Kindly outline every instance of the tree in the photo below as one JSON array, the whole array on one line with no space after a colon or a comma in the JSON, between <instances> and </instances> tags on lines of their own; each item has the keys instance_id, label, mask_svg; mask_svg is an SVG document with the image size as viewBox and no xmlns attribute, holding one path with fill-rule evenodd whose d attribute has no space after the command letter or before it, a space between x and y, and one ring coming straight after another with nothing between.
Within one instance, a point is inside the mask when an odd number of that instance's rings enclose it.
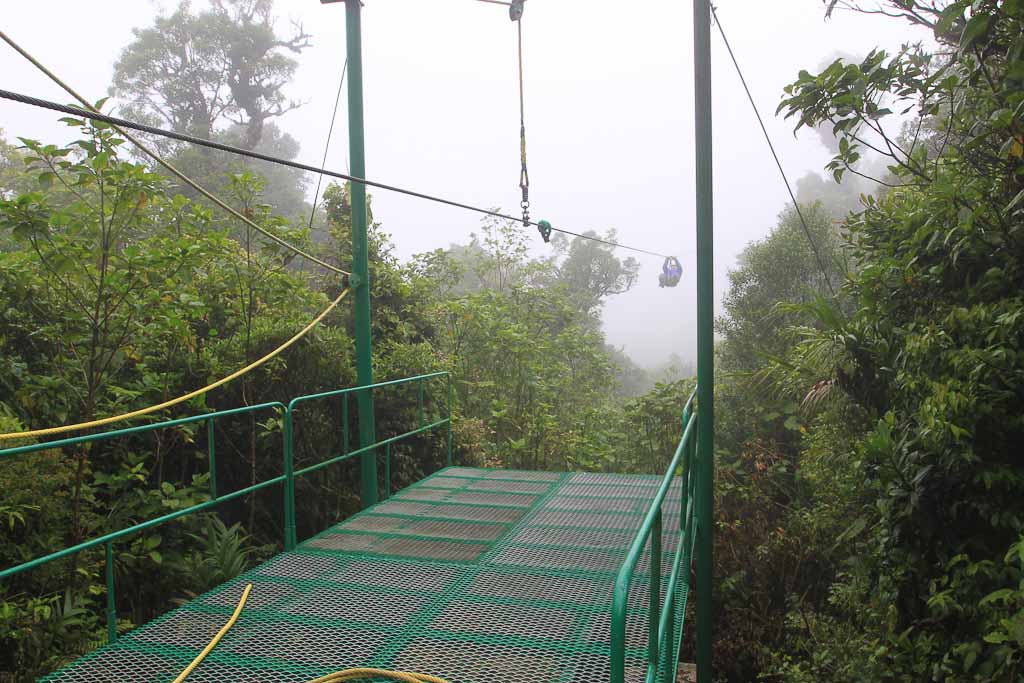
<instances>
[{"instance_id":1,"label":"tree","mask_svg":"<svg viewBox=\"0 0 1024 683\"><path fill-rule=\"evenodd\" d=\"M827 554L815 546L819 525L808 524L799 512L805 493L802 486L803 444L808 426L797 399L764 381L764 375L801 340L801 328L815 324L814 316L798 306L833 297L827 281L837 288L845 277L846 257L839 229L824 206L816 203L801 205L810 239L793 207L780 211L776 226L763 239L749 243L728 275L729 286L723 298L724 313L716 320L718 368L715 391L716 496L715 573L722 578L716 603L716 672L729 680L752 681L768 666L771 650L783 650L788 643L782 637L793 594L817 595L828 582L821 580L818 565ZM816 248L826 269L824 273L819 269Z\"/></svg>"},{"instance_id":2,"label":"tree","mask_svg":"<svg viewBox=\"0 0 1024 683\"><path fill-rule=\"evenodd\" d=\"M185 0L169 15L158 15L152 27L134 30L134 41L125 47L116 63L110 95L125 101L126 115L181 132L288 159L296 157L300 148L295 139L275 126L273 121L303 104L287 98L284 91L299 64L294 57L310 45L310 36L298 25L285 37L277 33L272 0L215 0L209 9L196 13ZM265 200L271 203L279 215L295 218L309 213L305 198L306 178L303 173L265 162L241 159L219 152L158 138L151 142L182 170L218 194L230 192L229 174L250 171L265 179ZM192 198L189 188L181 189Z\"/></svg>"},{"instance_id":3,"label":"tree","mask_svg":"<svg viewBox=\"0 0 1024 683\"><path fill-rule=\"evenodd\" d=\"M0 200L11 198L20 192L31 189L30 177L23 172L25 165L23 152L7 141L4 137L4 131L0 128Z\"/></svg>"},{"instance_id":4,"label":"tree","mask_svg":"<svg viewBox=\"0 0 1024 683\"><path fill-rule=\"evenodd\" d=\"M65 148L25 139L21 174L31 190L0 200L0 232L12 247L0 251L0 298L11 303L0 310L0 421L4 433L119 414L158 403L196 389L280 345L326 304L324 295L284 268L288 261L277 246L262 246L250 235L243 248L217 227L208 210L170 192L166 178L126 158L124 143L108 126L67 119L82 135ZM208 475L192 425L182 425L143 435L62 448L0 462L0 520L10 532L3 550L3 567L208 499ZM87 552L7 581L0 594L0 674L28 681L102 640L97 598L102 559ZM137 624L162 613L173 598L210 587L206 582L246 566L245 538L199 514L174 525L132 537L115 546L119 615ZM326 326L245 378L159 415L164 418L200 412L223 401L229 407L334 387L343 381L348 338ZM230 488L280 466L279 425L272 420L218 426L219 447L238 454L219 468L221 480ZM297 242L303 235L287 233L283 220L269 217L252 176L233 177L241 206L266 228ZM280 523L275 511L248 501L259 513L246 529L262 542L278 538ZM212 573L209 546L219 542L244 556ZM221 512L241 517L242 504Z\"/></svg>"},{"instance_id":5,"label":"tree","mask_svg":"<svg viewBox=\"0 0 1024 683\"><path fill-rule=\"evenodd\" d=\"M767 359L784 355L794 342L792 326L813 321L807 313L795 313L785 304L810 303L819 298L831 296L830 286L835 289L845 280L848 258L840 242L839 229L828 212L820 203L802 206L802 211L810 237L804 231L800 216L789 206L780 214L777 226L768 237L748 245L739 256L737 267L727 273L730 285L723 299L725 314L716 320L716 329L724 337L718 353L727 372L751 372L764 366ZM815 248L826 268L824 272L819 268Z\"/></svg>"},{"instance_id":6,"label":"tree","mask_svg":"<svg viewBox=\"0 0 1024 683\"><path fill-rule=\"evenodd\" d=\"M1020 590L1024 512L1019 454L1024 435L1019 402L1024 394L1024 263L1024 4L1017 2L927 2L892 0L876 4L830 1L827 5L895 17L930 30L939 48L909 44L894 55L875 50L859 63L838 60L816 75L804 71L788 88L780 109L804 126L830 125L839 137L839 150L829 167L837 178L852 171L865 148L886 157L892 177L886 196L871 200L847 222L852 257L858 266L845 289L856 304L847 316L821 300L803 310L816 316L815 326L785 361L799 378L818 377L802 389L810 395L827 386L861 411L868 422L851 447L837 444L830 463L833 472L852 472L859 484L845 501L849 527L839 537L849 555L829 592L793 630L796 647L780 660L779 670L790 680L1019 680L1024 652L1024 597ZM896 133L890 123L894 111L915 112L914 124Z\"/></svg>"},{"instance_id":7,"label":"tree","mask_svg":"<svg viewBox=\"0 0 1024 683\"><path fill-rule=\"evenodd\" d=\"M125 48L116 64L110 94L127 100L134 114L159 121L177 131L208 138L228 121L245 129L239 141L246 149L254 149L261 140L266 122L300 106L299 102L287 100L282 91L294 74L297 63L288 53L297 54L310 45L310 36L297 25L290 37L279 37L275 30L272 0L214 0L211 9L195 14L186 0L169 16L158 15L151 28L134 30L135 40Z\"/></svg>"},{"instance_id":8,"label":"tree","mask_svg":"<svg viewBox=\"0 0 1024 683\"><path fill-rule=\"evenodd\" d=\"M555 239L556 248L565 256L558 269L558 282L566 286L573 297L583 309L589 312L599 307L607 297L626 292L635 284L639 270L639 263L633 258L620 259L615 256L614 247L584 237L575 237L569 243L560 235ZM603 239L615 242L615 231L610 231ZM598 238L597 232L589 231L584 236Z\"/></svg>"},{"instance_id":9,"label":"tree","mask_svg":"<svg viewBox=\"0 0 1024 683\"><path fill-rule=\"evenodd\" d=\"M81 392L50 398L66 404L68 413L88 422L111 400L117 403L108 381L130 358L123 347L129 336L158 331L145 329L146 323L154 323L141 292L146 281L139 271L156 269L156 263L139 263L145 257L133 243L141 236L148 213L141 210L158 191L159 178L140 166L117 161L116 149L119 144L108 129L82 126L87 136L76 143L91 156L89 164L76 157L73 149L48 146L30 140L25 142L30 155L27 159L41 184L59 185L60 189L51 199L40 193L24 194L3 206L2 225L31 247L47 277L43 285L43 297L53 301L61 312L48 322L52 336L59 341L69 362L60 370L82 376ZM86 531L80 517L87 460L84 449L79 452L73 499L72 541L79 542ZM168 277L184 266L191 249L170 249L163 258Z\"/></svg>"}]
</instances>

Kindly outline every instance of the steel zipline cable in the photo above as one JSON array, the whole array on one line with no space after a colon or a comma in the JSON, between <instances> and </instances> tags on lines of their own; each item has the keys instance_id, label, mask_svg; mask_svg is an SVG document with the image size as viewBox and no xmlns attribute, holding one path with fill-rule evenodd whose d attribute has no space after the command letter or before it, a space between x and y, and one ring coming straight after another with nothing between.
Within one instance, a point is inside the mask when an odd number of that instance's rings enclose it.
<instances>
[{"instance_id":1,"label":"steel zipline cable","mask_svg":"<svg viewBox=\"0 0 1024 683\"><path fill-rule=\"evenodd\" d=\"M716 8L712 4L711 9L714 20L752 108L774 160L782 178L797 214L804 232L826 284L833 298L837 296L816 244L810 231L800 206L769 135L763 120L736 57L726 36L721 22L717 14Z\"/></svg>"},{"instance_id":2,"label":"steel zipline cable","mask_svg":"<svg viewBox=\"0 0 1024 683\"><path fill-rule=\"evenodd\" d=\"M522 219L496 211L384 183L357 177L344 173L280 158L189 135L155 127L104 114L77 106L60 104L50 101L6 90L0 89L0 98L104 123L121 128L127 128L180 141L313 173L321 173L327 176L454 207L514 222L521 223ZM571 236L600 243L618 249L626 250L666 259L669 255L624 244L552 226L554 231ZM541 223L530 221L529 225L539 228ZM322 265L327 265L317 260Z\"/></svg>"}]
</instances>

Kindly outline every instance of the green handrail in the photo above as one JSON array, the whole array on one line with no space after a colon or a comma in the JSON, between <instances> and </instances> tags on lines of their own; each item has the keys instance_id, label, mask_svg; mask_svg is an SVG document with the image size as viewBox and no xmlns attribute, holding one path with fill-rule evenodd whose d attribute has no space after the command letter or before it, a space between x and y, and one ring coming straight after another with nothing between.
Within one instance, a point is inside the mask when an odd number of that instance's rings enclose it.
<instances>
[{"instance_id":1,"label":"green handrail","mask_svg":"<svg viewBox=\"0 0 1024 683\"><path fill-rule=\"evenodd\" d=\"M374 453L383 446L385 455L385 494L390 496L391 445L407 438L443 426L447 427L448 464L451 465L451 381L449 372L437 372L362 386L352 387L296 397L289 402L285 416L285 451L284 455L285 499L284 503L285 523L285 550L293 550L297 543L295 484L296 478L353 458ZM409 383L417 383L417 410L420 425L415 429L383 440L376 440L355 450L349 451L348 396L374 390ZM301 403L341 396L343 400L343 450L341 454L298 470L294 467L294 416L297 408ZM423 382L445 376L449 388L445 417L428 424L423 424Z\"/></svg>"},{"instance_id":2,"label":"green handrail","mask_svg":"<svg viewBox=\"0 0 1024 683\"><path fill-rule=\"evenodd\" d=\"M46 442L30 444L0 450L0 459L23 454L112 439L193 423L206 422L208 431L208 460L211 477L211 500L172 512L77 544L5 569L0 572L1 580L80 552L105 545L106 610L108 641L113 642L117 637L113 542L147 529L158 526L183 516L202 511L273 485L285 482L285 477L281 475L222 496L217 495L215 480L215 456L213 448L213 423L217 418L272 409L286 409L279 401L260 404L121 429Z\"/></svg>"},{"instance_id":3,"label":"green handrail","mask_svg":"<svg viewBox=\"0 0 1024 683\"><path fill-rule=\"evenodd\" d=\"M646 683L655 683L660 667L664 674L660 683L669 683L675 680L677 654L670 659L671 654L667 646L669 639L677 645L681 629L674 623L677 596L683 587L688 587L693 547L693 496L696 483L693 462L697 418L693 408L695 393L687 400L683 413L683 434L653 500L617 574L612 598L611 617L611 683L624 683L626 658L626 621L629 590L637 565L649 539L650 545L648 631ZM681 514L679 538L666 591L665 604L660 606L663 505L679 466L682 465Z\"/></svg>"},{"instance_id":4,"label":"green handrail","mask_svg":"<svg viewBox=\"0 0 1024 683\"><path fill-rule=\"evenodd\" d=\"M238 414L252 412L273 407L286 408L279 402L269 402L250 406L242 407L148 424L122 429L66 438L52 441L29 444L0 450L0 458L27 453L114 438L208 420Z\"/></svg>"},{"instance_id":5,"label":"green handrail","mask_svg":"<svg viewBox=\"0 0 1024 683\"><path fill-rule=\"evenodd\" d=\"M7 457L128 436L194 423L205 423L207 431L207 452L210 477L210 500L117 530L0 571L1 580L86 550L104 546L106 559L105 573L107 586L106 609L108 640L113 643L117 637L113 544L121 539L187 515L206 510L277 484L284 484L284 545L287 550L293 549L296 543L295 502L295 479L345 460L372 452L381 447L385 448L387 481L386 492L390 493L390 465L391 445L413 435L446 426L447 462L451 465L452 453L451 417L452 389L450 373L438 372L359 387L355 387L297 397L288 403L270 402L110 431L18 446L0 450L0 461ZM283 474L226 494L221 494L217 487L215 441L215 423L218 418L278 408L284 415L283 454ZM418 428L349 452L348 395L416 381L418 395L417 406ZM305 402L334 396L344 396L343 454L298 470L294 469L294 414L296 407ZM445 416L428 424L424 420L424 382L445 376L447 383L447 400Z\"/></svg>"}]
</instances>

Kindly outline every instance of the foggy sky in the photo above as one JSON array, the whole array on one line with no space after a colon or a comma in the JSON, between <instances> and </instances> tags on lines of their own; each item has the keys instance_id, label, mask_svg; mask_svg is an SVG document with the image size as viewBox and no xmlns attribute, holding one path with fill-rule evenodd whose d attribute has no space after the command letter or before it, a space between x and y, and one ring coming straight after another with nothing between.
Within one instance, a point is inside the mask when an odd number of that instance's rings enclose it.
<instances>
[{"instance_id":1,"label":"foggy sky","mask_svg":"<svg viewBox=\"0 0 1024 683\"><path fill-rule=\"evenodd\" d=\"M526 68L527 129L533 217L575 231L617 229L620 242L681 256L685 275L676 290L658 289L659 259L641 256L641 279L634 289L609 301L604 314L607 338L645 366L660 363L673 352L692 359L695 348L692 49L690 3L662 0L626 3L603 0L529 0L523 21ZM519 131L514 28L504 7L467 0L364 0L363 34L368 178L514 213L518 210ZM813 130L792 136L793 123L773 116L784 86L834 53L862 55L876 45L891 50L923 36L899 21L839 12L827 23L820 0L721 0L717 8L791 181L820 170L831 155ZM716 298L722 297L727 272L746 243L768 233L788 198L718 34L713 36ZM160 6L170 10L177 3L115 0L92 3L52 0L46 3L5 3L3 30L92 100L105 96L119 51L131 40L131 28L147 26ZM309 103L278 122L303 145L299 161L319 165L344 55L344 7L311 0L276 0L282 32L293 18L315 37L286 95ZM374 216L393 237L399 258L466 240L480 223L475 214L377 190L373 198ZM0 125L9 141L21 135L56 143L70 138L54 114L0 101ZM63 102L70 99L5 45L0 45L0 87ZM347 129L341 110L327 167L345 170ZM536 254L546 248L536 235Z\"/></svg>"}]
</instances>

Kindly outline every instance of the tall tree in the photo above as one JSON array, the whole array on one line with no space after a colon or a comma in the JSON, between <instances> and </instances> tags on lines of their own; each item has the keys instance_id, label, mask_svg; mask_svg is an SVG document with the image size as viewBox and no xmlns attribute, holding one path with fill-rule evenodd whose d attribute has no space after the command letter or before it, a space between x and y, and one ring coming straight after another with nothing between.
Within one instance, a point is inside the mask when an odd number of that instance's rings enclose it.
<instances>
[{"instance_id":1,"label":"tall tree","mask_svg":"<svg viewBox=\"0 0 1024 683\"><path fill-rule=\"evenodd\" d=\"M125 115L178 131L285 158L297 156L299 143L273 122L303 103L288 98L283 92L299 66L295 57L310 45L311 36L295 23L287 35L277 32L273 0L212 0L210 8L197 12L184 0L171 15L158 15L151 27L134 30L135 39L123 50L116 64L110 94L125 103ZM230 175L250 171L262 178L266 189L264 198L280 216L295 217L308 213L305 197L306 178L303 173L261 161L254 161L158 138L152 142L180 168L218 194L231 193ZM191 190L181 189L189 197Z\"/></svg>"},{"instance_id":2,"label":"tall tree","mask_svg":"<svg viewBox=\"0 0 1024 683\"><path fill-rule=\"evenodd\" d=\"M815 616L802 618L803 647L786 651L786 680L875 681L1018 681L1024 671L1024 497L1020 455L1024 432L1020 407L1024 389L1024 4L1020 0L827 2L827 6L898 18L931 30L935 44L906 45L894 55L876 49L860 62L837 60L818 74L801 72L779 107L803 126L829 125L839 137L838 152L829 167L838 179L869 149L884 157L894 178L885 197L866 200L863 211L847 219L850 247L858 268L845 287L856 306L847 316L816 303L820 329L797 348L787 365L820 370L812 396L826 385L865 414L870 424L854 449L835 448L829 470L852 472L858 484L841 542L850 555ZM895 111L916 112L914 123L900 131L892 122Z\"/></svg>"},{"instance_id":3,"label":"tall tree","mask_svg":"<svg viewBox=\"0 0 1024 683\"><path fill-rule=\"evenodd\" d=\"M294 74L298 63L292 56L310 46L310 36L297 24L289 36L281 36L276 32L272 0L213 0L211 9L193 14L189 1L184 0L172 14L157 16L152 27L134 30L135 40L123 50L115 66L111 95L127 100L134 113L170 126L177 131L207 137L226 124L236 124L245 130L239 141L246 149L254 149L261 140L266 122L300 106L300 102L286 98L282 91Z\"/></svg>"},{"instance_id":4,"label":"tall tree","mask_svg":"<svg viewBox=\"0 0 1024 683\"><path fill-rule=\"evenodd\" d=\"M613 247L593 240L576 237L570 242L558 236L555 241L556 247L566 255L558 269L558 280L568 288L571 295L585 312L598 309L607 297L626 292L635 284L639 270L639 263L631 256L621 260L615 255ZM603 238L609 241L615 241L615 232L611 231ZM594 231L589 231L584 234L588 237L599 237Z\"/></svg>"}]
</instances>

